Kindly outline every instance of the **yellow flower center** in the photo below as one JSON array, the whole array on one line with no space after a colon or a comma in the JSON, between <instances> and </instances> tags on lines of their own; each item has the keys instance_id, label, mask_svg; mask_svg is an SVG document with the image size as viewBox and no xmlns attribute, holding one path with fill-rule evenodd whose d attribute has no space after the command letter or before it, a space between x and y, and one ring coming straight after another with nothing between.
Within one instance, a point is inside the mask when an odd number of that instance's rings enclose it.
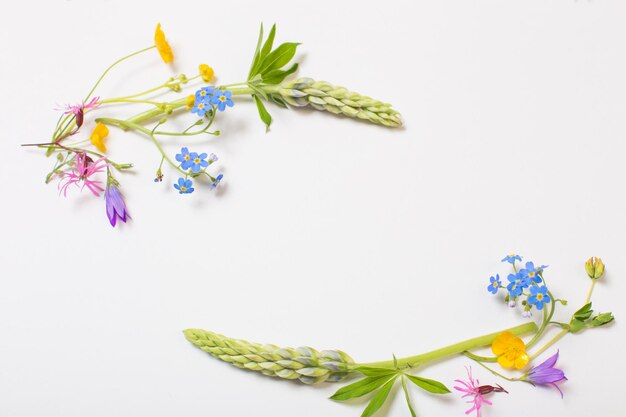
<instances>
[{"instance_id":1,"label":"yellow flower center","mask_svg":"<svg viewBox=\"0 0 626 417\"><path fill-rule=\"evenodd\" d=\"M199 159L201 158L195 158L193 162L196 164L199 164L201 160Z\"/></svg>"},{"instance_id":2,"label":"yellow flower center","mask_svg":"<svg viewBox=\"0 0 626 417\"><path fill-rule=\"evenodd\" d=\"M492 285L493 287L497 287L498 285L497 281L496 283L495 281Z\"/></svg>"},{"instance_id":3,"label":"yellow flower center","mask_svg":"<svg viewBox=\"0 0 626 417\"><path fill-rule=\"evenodd\" d=\"M543 298L543 294L540 293L536 295L537 300L541 301Z\"/></svg>"},{"instance_id":4,"label":"yellow flower center","mask_svg":"<svg viewBox=\"0 0 626 417\"><path fill-rule=\"evenodd\" d=\"M535 276L535 272L529 272L529 277L531 277L531 278Z\"/></svg>"},{"instance_id":5,"label":"yellow flower center","mask_svg":"<svg viewBox=\"0 0 626 417\"><path fill-rule=\"evenodd\" d=\"M203 109L204 108L204 104L202 103L201 102L198 106L198 109Z\"/></svg>"},{"instance_id":6,"label":"yellow flower center","mask_svg":"<svg viewBox=\"0 0 626 417\"><path fill-rule=\"evenodd\" d=\"M221 102L225 102L227 99L228 98L224 95L223 95L219 97L219 99Z\"/></svg>"},{"instance_id":7,"label":"yellow flower center","mask_svg":"<svg viewBox=\"0 0 626 417\"><path fill-rule=\"evenodd\" d=\"M185 155L184 158L187 162L188 161L190 160L190 156L189 155Z\"/></svg>"},{"instance_id":8,"label":"yellow flower center","mask_svg":"<svg viewBox=\"0 0 626 417\"><path fill-rule=\"evenodd\" d=\"M179 189L182 189L180 190L184 192L187 191L187 188L184 186L183 186Z\"/></svg>"}]
</instances>

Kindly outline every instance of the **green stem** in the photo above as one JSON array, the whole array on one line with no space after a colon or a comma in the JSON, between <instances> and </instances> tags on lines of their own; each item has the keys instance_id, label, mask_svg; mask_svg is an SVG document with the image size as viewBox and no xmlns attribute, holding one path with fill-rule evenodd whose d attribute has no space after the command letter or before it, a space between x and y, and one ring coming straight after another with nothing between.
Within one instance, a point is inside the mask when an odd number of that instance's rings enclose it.
<instances>
[{"instance_id":1,"label":"green stem","mask_svg":"<svg viewBox=\"0 0 626 417\"><path fill-rule=\"evenodd\" d=\"M179 79L174 81L169 81L156 87L146 90L142 92L129 95L116 98L116 100L121 99L131 99L152 93L161 89L167 88L171 88L173 85L181 83ZM195 76L187 79L185 83L192 81L200 77L200 74Z\"/></svg>"},{"instance_id":2,"label":"green stem","mask_svg":"<svg viewBox=\"0 0 626 417\"><path fill-rule=\"evenodd\" d=\"M117 65L125 60L142 53L157 47L153 45L149 47L125 56L119 59L109 66L103 73L96 82L83 101L86 102L91 96L99 84L109 71Z\"/></svg>"},{"instance_id":3,"label":"green stem","mask_svg":"<svg viewBox=\"0 0 626 417\"><path fill-rule=\"evenodd\" d=\"M162 102L158 102L146 100L127 98L117 98L115 99L107 99L99 101L99 103L104 104L125 103L140 103L149 104L157 106L162 106L163 104Z\"/></svg>"},{"instance_id":4,"label":"green stem","mask_svg":"<svg viewBox=\"0 0 626 417\"><path fill-rule=\"evenodd\" d=\"M135 130L145 134L145 135L149 137L160 153L163 159L164 159L175 169L179 172L184 175L189 175L189 173L181 169L179 165L172 161L164 150L161 145L156 139L152 131L144 127L131 122L110 118L99 118L95 121L110 125L114 125L121 128L125 130Z\"/></svg>"},{"instance_id":5,"label":"green stem","mask_svg":"<svg viewBox=\"0 0 626 417\"><path fill-rule=\"evenodd\" d=\"M495 362L497 361L497 357L489 357L477 355L467 351L463 353L465 354L464 355L476 361L483 362Z\"/></svg>"},{"instance_id":6,"label":"green stem","mask_svg":"<svg viewBox=\"0 0 626 417\"><path fill-rule=\"evenodd\" d=\"M541 348L536 352L530 356L531 361L532 360L538 356L563 337L570 331L569 327L565 328L554 337Z\"/></svg>"},{"instance_id":7,"label":"green stem","mask_svg":"<svg viewBox=\"0 0 626 417\"><path fill-rule=\"evenodd\" d=\"M592 283L588 292L586 300L584 304L586 305L587 304L590 302L593 290L595 285L596 279L592 279Z\"/></svg>"},{"instance_id":8,"label":"green stem","mask_svg":"<svg viewBox=\"0 0 626 417\"><path fill-rule=\"evenodd\" d=\"M138 124L154 118L159 116L165 113L166 109L156 108L138 114L125 121L133 124ZM179 109L187 105L187 98L185 97L168 103L164 103L167 108L173 111ZM248 87L243 87L239 88L235 88L230 90L233 95L243 95L252 94L253 90Z\"/></svg>"},{"instance_id":9,"label":"green stem","mask_svg":"<svg viewBox=\"0 0 626 417\"><path fill-rule=\"evenodd\" d=\"M505 376L501 374L482 363L482 362L475 359L469 355L468 356L466 351L465 354L468 357L473 360L481 366L493 374L499 377L512 382L520 380L517 378L513 378Z\"/></svg>"},{"instance_id":10,"label":"green stem","mask_svg":"<svg viewBox=\"0 0 626 417\"><path fill-rule=\"evenodd\" d=\"M454 355L463 353L469 350L481 347L490 346L494 339L503 332L508 331L519 336L537 331L537 325L533 322L529 322L524 324L500 331L471 339L442 348L426 353L409 357L403 358L397 360L397 366L401 368L413 368L428 362ZM364 367L389 368L394 367L394 360L373 362L370 363L356 364L355 367L363 366Z\"/></svg>"},{"instance_id":11,"label":"green stem","mask_svg":"<svg viewBox=\"0 0 626 417\"><path fill-rule=\"evenodd\" d=\"M548 314L548 309L544 310L544 317L541 325L538 331L530 341L526 345L527 349L534 345L539 339L542 335L549 322L550 322L554 314L556 303L556 301L552 294L548 291L551 301L550 311Z\"/></svg>"}]
</instances>

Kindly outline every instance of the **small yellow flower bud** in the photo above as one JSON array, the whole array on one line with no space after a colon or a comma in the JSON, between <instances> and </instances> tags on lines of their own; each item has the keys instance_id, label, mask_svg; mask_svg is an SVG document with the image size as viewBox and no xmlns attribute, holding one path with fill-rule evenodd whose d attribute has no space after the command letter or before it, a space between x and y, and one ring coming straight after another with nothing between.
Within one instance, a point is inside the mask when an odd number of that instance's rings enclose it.
<instances>
[{"instance_id":1,"label":"small yellow flower bud","mask_svg":"<svg viewBox=\"0 0 626 417\"><path fill-rule=\"evenodd\" d=\"M194 107L195 103L195 96L193 95L189 95L186 99L186 106L187 110L191 110Z\"/></svg>"},{"instance_id":2,"label":"small yellow flower bud","mask_svg":"<svg viewBox=\"0 0 626 417\"><path fill-rule=\"evenodd\" d=\"M599 279L604 273L605 267L601 259L596 257L590 257L585 263L585 269L588 275L592 279Z\"/></svg>"}]
</instances>

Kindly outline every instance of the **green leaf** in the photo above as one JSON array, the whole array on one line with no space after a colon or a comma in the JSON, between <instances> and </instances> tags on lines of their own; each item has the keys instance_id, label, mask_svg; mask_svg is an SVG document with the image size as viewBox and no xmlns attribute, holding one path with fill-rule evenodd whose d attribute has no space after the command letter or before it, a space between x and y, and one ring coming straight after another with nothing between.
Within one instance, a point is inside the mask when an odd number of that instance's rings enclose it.
<instances>
[{"instance_id":1,"label":"green leaf","mask_svg":"<svg viewBox=\"0 0 626 417\"><path fill-rule=\"evenodd\" d=\"M442 383L435 380L409 375L405 375L409 380L422 389L435 394L443 394L450 393L450 390Z\"/></svg>"},{"instance_id":2,"label":"green leaf","mask_svg":"<svg viewBox=\"0 0 626 417\"><path fill-rule=\"evenodd\" d=\"M261 23L260 31L255 51L248 78L249 80L253 75L254 69L260 62L260 50L263 37L263 24Z\"/></svg>"},{"instance_id":3,"label":"green leaf","mask_svg":"<svg viewBox=\"0 0 626 417\"><path fill-rule=\"evenodd\" d=\"M264 123L266 126L266 132L268 131L270 126L272 122L272 118L271 116L267 111L263 103L258 97L257 95L253 95L254 98L256 103L260 118Z\"/></svg>"},{"instance_id":4,"label":"green leaf","mask_svg":"<svg viewBox=\"0 0 626 417\"><path fill-rule=\"evenodd\" d=\"M582 330L586 327L584 322L579 320L573 319L572 320L569 325L570 329L570 332L575 333L576 333Z\"/></svg>"},{"instance_id":5,"label":"green leaf","mask_svg":"<svg viewBox=\"0 0 626 417\"><path fill-rule=\"evenodd\" d=\"M378 377L367 377L349 385L340 388L330 399L337 401L343 401L354 398L360 397L369 393L380 387L391 379L393 376L380 376Z\"/></svg>"},{"instance_id":6,"label":"green leaf","mask_svg":"<svg viewBox=\"0 0 626 417\"><path fill-rule=\"evenodd\" d=\"M282 70L278 69L270 71L265 75L264 74L263 78L264 83L273 85L281 83L287 76L297 71L298 67L298 63L294 63L293 65L286 70Z\"/></svg>"},{"instance_id":7,"label":"green leaf","mask_svg":"<svg viewBox=\"0 0 626 417\"><path fill-rule=\"evenodd\" d=\"M276 26L275 23L272 27L267 39L262 48L261 53L260 55L261 59L265 58L270 52L272 48L276 30Z\"/></svg>"},{"instance_id":8,"label":"green leaf","mask_svg":"<svg viewBox=\"0 0 626 417\"><path fill-rule=\"evenodd\" d=\"M378 411L382 406L388 397L390 392L397 377L397 375L390 380L382 386L378 392L373 396L368 405L360 417L370 417Z\"/></svg>"},{"instance_id":9,"label":"green leaf","mask_svg":"<svg viewBox=\"0 0 626 417\"><path fill-rule=\"evenodd\" d=\"M416 417L416 414L413 407L406 385L404 376L402 379L402 386L409 409L412 417Z\"/></svg>"},{"instance_id":10,"label":"green leaf","mask_svg":"<svg viewBox=\"0 0 626 417\"><path fill-rule=\"evenodd\" d=\"M593 327L597 327L602 326L609 323L614 320L614 316L610 312L608 313L602 313L596 316L591 320L591 324Z\"/></svg>"},{"instance_id":11,"label":"green leaf","mask_svg":"<svg viewBox=\"0 0 626 417\"><path fill-rule=\"evenodd\" d=\"M360 372L366 376L373 376L394 375L398 373L399 372L395 369L384 368L368 367L358 367L354 370Z\"/></svg>"},{"instance_id":12,"label":"green leaf","mask_svg":"<svg viewBox=\"0 0 626 417\"><path fill-rule=\"evenodd\" d=\"M291 60L295 54L297 46L301 44L298 43L284 43L271 52L262 60L257 72L258 73L265 75L272 70L281 68Z\"/></svg>"},{"instance_id":13,"label":"green leaf","mask_svg":"<svg viewBox=\"0 0 626 417\"><path fill-rule=\"evenodd\" d=\"M574 314L574 318L581 321L584 321L590 318L593 312L591 308L592 304L593 303L589 302L582 307L577 311Z\"/></svg>"}]
</instances>

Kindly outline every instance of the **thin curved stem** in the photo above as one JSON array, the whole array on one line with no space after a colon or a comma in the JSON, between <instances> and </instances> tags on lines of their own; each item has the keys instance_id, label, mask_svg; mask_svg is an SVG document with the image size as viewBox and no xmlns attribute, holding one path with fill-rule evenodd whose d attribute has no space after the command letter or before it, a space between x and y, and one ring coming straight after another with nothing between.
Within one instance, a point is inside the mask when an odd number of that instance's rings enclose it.
<instances>
[{"instance_id":1,"label":"thin curved stem","mask_svg":"<svg viewBox=\"0 0 626 417\"><path fill-rule=\"evenodd\" d=\"M99 118L95 121L110 125L114 125L123 129L127 130L129 129L138 131L144 134L149 137L160 153L163 159L169 163L172 167L185 176L190 175L189 173L181 169L180 166L172 161L164 150L161 145L156 139L152 131L144 127L134 123L127 121L117 119L109 118Z\"/></svg>"},{"instance_id":2,"label":"thin curved stem","mask_svg":"<svg viewBox=\"0 0 626 417\"><path fill-rule=\"evenodd\" d=\"M541 348L536 352L530 356L531 361L532 360L538 356L546 350L560 339L566 335L570 330L569 328L565 328L560 332L553 338L549 341Z\"/></svg>"},{"instance_id":3,"label":"thin curved stem","mask_svg":"<svg viewBox=\"0 0 626 417\"><path fill-rule=\"evenodd\" d=\"M487 366L483 363L482 362L477 360L470 356L465 351L465 355L493 374L499 377L512 382L520 380L517 378L513 378L503 375Z\"/></svg>"},{"instance_id":4,"label":"thin curved stem","mask_svg":"<svg viewBox=\"0 0 626 417\"><path fill-rule=\"evenodd\" d=\"M130 54L123 57L119 59L109 66L103 73L96 82L83 101L86 102L91 96L102 80L110 70L120 63L132 57L152 49L157 47L153 44L152 46Z\"/></svg>"},{"instance_id":5,"label":"thin curved stem","mask_svg":"<svg viewBox=\"0 0 626 417\"><path fill-rule=\"evenodd\" d=\"M526 344L526 348L529 348L535 344L539 340L548 324L552 318L554 314L555 309L556 301L550 291L548 291L551 301L550 307L550 311L544 310L544 316L542 324L537 332L530 341Z\"/></svg>"}]
</instances>

